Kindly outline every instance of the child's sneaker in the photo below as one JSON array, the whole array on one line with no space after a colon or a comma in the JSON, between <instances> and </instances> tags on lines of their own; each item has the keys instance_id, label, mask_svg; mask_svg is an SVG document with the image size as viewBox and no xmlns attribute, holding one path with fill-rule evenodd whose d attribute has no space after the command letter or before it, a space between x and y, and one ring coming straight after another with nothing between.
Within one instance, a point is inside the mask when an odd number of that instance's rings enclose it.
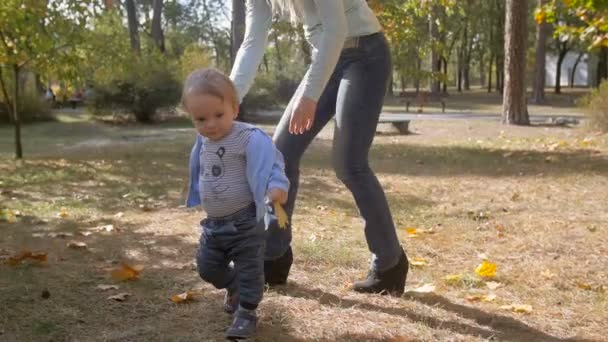
<instances>
[{"instance_id":1,"label":"child's sneaker","mask_svg":"<svg viewBox=\"0 0 608 342\"><path fill-rule=\"evenodd\" d=\"M226 332L226 339L244 339L249 338L254 336L256 332L257 321L257 317L255 311L252 311L239 309L236 313L232 324Z\"/></svg>"},{"instance_id":2,"label":"child's sneaker","mask_svg":"<svg viewBox=\"0 0 608 342\"><path fill-rule=\"evenodd\" d=\"M223 307L224 305L224 311L229 314L231 314L235 313L238 307L239 299L239 293L238 288L234 289L227 288L225 296L224 301Z\"/></svg>"}]
</instances>

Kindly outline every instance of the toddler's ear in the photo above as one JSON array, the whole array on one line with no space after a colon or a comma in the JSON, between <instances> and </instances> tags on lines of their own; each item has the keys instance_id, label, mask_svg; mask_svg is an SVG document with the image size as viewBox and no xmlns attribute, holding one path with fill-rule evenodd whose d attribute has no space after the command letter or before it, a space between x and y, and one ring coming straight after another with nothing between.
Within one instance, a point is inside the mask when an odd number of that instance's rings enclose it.
<instances>
[{"instance_id":1,"label":"toddler's ear","mask_svg":"<svg viewBox=\"0 0 608 342\"><path fill-rule=\"evenodd\" d=\"M233 108L234 110L234 119L236 119L238 117L240 109L240 106L238 104L234 104Z\"/></svg>"}]
</instances>

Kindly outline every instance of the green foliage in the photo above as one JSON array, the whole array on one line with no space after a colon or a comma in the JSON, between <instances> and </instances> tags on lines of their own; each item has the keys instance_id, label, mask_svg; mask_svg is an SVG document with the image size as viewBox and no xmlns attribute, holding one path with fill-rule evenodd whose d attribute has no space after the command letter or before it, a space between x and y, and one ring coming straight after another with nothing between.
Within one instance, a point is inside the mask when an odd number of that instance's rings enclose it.
<instances>
[{"instance_id":1,"label":"green foliage","mask_svg":"<svg viewBox=\"0 0 608 342\"><path fill-rule=\"evenodd\" d=\"M283 74L276 75L268 73L260 73L256 78L254 84L244 100L244 105L248 110L265 109L270 109L278 105L283 105L287 103L297 88L298 84L294 77Z\"/></svg>"},{"instance_id":2,"label":"green foliage","mask_svg":"<svg viewBox=\"0 0 608 342\"><path fill-rule=\"evenodd\" d=\"M594 129L604 132L608 132L608 81L603 81L600 86L582 100L588 116L590 120L590 126Z\"/></svg>"},{"instance_id":3,"label":"green foliage","mask_svg":"<svg viewBox=\"0 0 608 342\"><path fill-rule=\"evenodd\" d=\"M209 67L211 64L211 59L209 56L208 50L203 48L198 44L189 44L185 49L180 59L179 72L180 81L184 81L189 73L199 68Z\"/></svg>"},{"instance_id":4,"label":"green foliage","mask_svg":"<svg viewBox=\"0 0 608 342\"><path fill-rule=\"evenodd\" d=\"M582 41L591 49L601 47L608 47L608 11L608 1L604 0L551 0L548 4L536 10L535 15L536 22L543 22L556 23L556 36L572 38Z\"/></svg>"},{"instance_id":5,"label":"green foliage","mask_svg":"<svg viewBox=\"0 0 608 342\"><path fill-rule=\"evenodd\" d=\"M120 74L107 70L95 74L99 76L93 80L94 94L90 104L94 114L105 114L112 111L125 111L133 115L138 122L150 122L158 108L175 105L179 100L181 88L181 84L172 72L169 63L162 57L134 57L126 72ZM120 69L126 66L116 66Z\"/></svg>"}]
</instances>

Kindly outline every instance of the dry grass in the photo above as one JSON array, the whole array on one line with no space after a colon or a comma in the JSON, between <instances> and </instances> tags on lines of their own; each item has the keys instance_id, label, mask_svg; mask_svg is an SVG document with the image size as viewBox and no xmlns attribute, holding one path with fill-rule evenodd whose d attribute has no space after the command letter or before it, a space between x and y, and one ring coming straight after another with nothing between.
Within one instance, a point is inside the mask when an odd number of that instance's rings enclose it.
<instances>
[{"instance_id":1,"label":"dry grass","mask_svg":"<svg viewBox=\"0 0 608 342\"><path fill-rule=\"evenodd\" d=\"M301 191L294 223L294 266L289 285L268 291L262 304L258 341L533 341L602 340L608 328L608 308L605 289L608 284L608 137L588 135L580 129L540 127L507 127L487 121L413 122L414 135L379 134L371 155L373 165L385 187L402 242L411 258L424 258L429 265L411 268L407 284L410 290L429 282L437 287L432 294L407 293L403 298L361 295L349 291L350 282L365 275L369 256L357 212L350 195L334 176L329 158L331 129L324 131L303 160ZM218 341L231 320L221 312L222 293L201 282L192 266L201 212L180 208L187 174L186 163L192 133L186 128L161 126L120 128L83 123L50 123L26 127L26 162L0 159L0 206L23 212L17 223L0 223L0 259L25 249L48 252L48 265L26 264L16 267L0 264L0 341ZM498 265L496 299L492 302L469 302L466 296L491 292L483 281L474 276L482 253ZM117 284L122 288L105 292L94 289L98 284L114 284L107 271L123 262L145 265L139 280ZM169 296L191 289L199 289L203 295L191 304L172 304ZM83 230L111 223L120 231L79 236ZM534 311L521 315L499 307L511 304L530 304ZM0 128L1 156L10 156L8 129ZM88 250L71 250L65 245L72 238L88 243ZM105 298L119 292L129 292L132 296L125 302L110 301ZM414 238L408 236L405 227L434 231ZM39 235L60 232L71 232L75 236L65 239ZM444 278L450 274L463 274L463 279L449 285ZM69 211L66 218L55 217L63 206ZM41 295L46 288L51 296L46 300Z\"/></svg>"}]
</instances>

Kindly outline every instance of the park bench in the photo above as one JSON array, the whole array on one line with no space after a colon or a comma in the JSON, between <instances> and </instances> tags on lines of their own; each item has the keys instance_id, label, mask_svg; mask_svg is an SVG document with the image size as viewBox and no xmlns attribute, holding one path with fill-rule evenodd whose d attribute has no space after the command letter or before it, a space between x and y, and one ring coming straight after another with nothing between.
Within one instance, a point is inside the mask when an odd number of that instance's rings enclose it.
<instances>
[{"instance_id":1,"label":"park bench","mask_svg":"<svg viewBox=\"0 0 608 342\"><path fill-rule=\"evenodd\" d=\"M400 134L410 134L409 127L410 120L399 116L394 114L386 113L381 113L379 119L378 123L388 123L392 124L392 126L396 128Z\"/></svg>"},{"instance_id":2,"label":"park bench","mask_svg":"<svg viewBox=\"0 0 608 342\"><path fill-rule=\"evenodd\" d=\"M419 107L418 112L422 112L425 105L429 103L439 103L442 109L442 113L445 113L446 101L447 95L443 93L437 94L433 94L428 91L401 91L398 96L404 100L406 112L409 112L410 104L415 104Z\"/></svg>"}]
</instances>

